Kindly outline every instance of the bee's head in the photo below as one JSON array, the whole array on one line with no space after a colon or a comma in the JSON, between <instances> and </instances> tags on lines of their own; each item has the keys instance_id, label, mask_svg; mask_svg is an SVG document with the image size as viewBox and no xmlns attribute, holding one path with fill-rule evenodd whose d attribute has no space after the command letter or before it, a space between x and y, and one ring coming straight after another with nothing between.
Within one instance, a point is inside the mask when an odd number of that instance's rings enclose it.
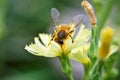
<instances>
[{"instance_id":1,"label":"bee's head","mask_svg":"<svg viewBox=\"0 0 120 80\"><path fill-rule=\"evenodd\" d=\"M58 38L61 39L66 38L66 32L63 30L61 30L58 34Z\"/></svg>"}]
</instances>

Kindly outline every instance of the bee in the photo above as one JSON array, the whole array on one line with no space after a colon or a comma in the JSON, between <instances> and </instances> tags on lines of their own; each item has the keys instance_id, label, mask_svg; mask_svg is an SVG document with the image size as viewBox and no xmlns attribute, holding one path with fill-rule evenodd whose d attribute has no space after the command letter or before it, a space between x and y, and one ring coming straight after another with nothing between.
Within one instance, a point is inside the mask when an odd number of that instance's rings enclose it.
<instances>
[{"instance_id":1,"label":"bee","mask_svg":"<svg viewBox=\"0 0 120 80\"><path fill-rule=\"evenodd\" d=\"M64 43L64 39L65 40L69 38L73 39L72 40L72 44L74 41L74 40L72 36L72 34L75 30L75 28L79 25L83 18L83 15L78 15L74 17L71 24L70 25L66 24L59 24L59 18L60 14L57 9L53 8L51 10L51 16L54 23L55 24L54 33L52 37L51 41L54 41L61 45L65 44Z\"/></svg>"}]
</instances>

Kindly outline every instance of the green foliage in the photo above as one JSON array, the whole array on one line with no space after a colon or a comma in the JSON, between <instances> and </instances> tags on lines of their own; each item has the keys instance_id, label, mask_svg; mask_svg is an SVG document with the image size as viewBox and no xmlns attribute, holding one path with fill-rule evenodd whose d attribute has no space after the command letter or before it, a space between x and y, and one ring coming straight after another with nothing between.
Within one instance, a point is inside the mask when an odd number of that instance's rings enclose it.
<instances>
[{"instance_id":1,"label":"green foliage","mask_svg":"<svg viewBox=\"0 0 120 80\"><path fill-rule=\"evenodd\" d=\"M60 60L62 72L67 75L70 80L74 80L72 76L72 67L68 56L64 55L66 54L64 52L59 58Z\"/></svg>"}]
</instances>

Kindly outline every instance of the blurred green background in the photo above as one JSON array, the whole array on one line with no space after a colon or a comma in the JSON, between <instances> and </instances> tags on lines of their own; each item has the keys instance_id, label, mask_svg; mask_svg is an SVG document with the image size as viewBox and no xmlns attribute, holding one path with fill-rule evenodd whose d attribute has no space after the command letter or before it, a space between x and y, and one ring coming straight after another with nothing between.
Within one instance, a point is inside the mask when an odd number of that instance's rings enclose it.
<instances>
[{"instance_id":1,"label":"blurred green background","mask_svg":"<svg viewBox=\"0 0 120 80\"><path fill-rule=\"evenodd\" d=\"M57 59L47 58L35 56L24 50L25 45L33 41L33 39L36 35L37 37L39 33L44 33L48 32L50 26L53 24L51 19L50 12L51 8L54 7L58 9L62 15L65 15L61 13L64 11L64 10L72 8L72 9L76 9L80 10L84 12L80 5L81 0L0 0L0 80L67 80L67 78L51 65L56 65L58 64L54 64L54 60L58 60ZM120 9L120 0L116 0L116 1L113 6L112 10L109 17L106 22L106 25L110 25L115 28L117 33L116 34L117 40L119 40L120 42L120 34L118 34L120 30L120 15L119 17ZM101 4L105 2L103 0L100 1L103 1L102 3L97 0L99 2L94 2L95 0L93 0L93 6L94 4L97 16L99 16L100 11L99 10L102 6ZM65 13L67 17L69 17L68 13ZM106 0L106 2L108 1L109 3L109 0Z\"/></svg>"}]
</instances>

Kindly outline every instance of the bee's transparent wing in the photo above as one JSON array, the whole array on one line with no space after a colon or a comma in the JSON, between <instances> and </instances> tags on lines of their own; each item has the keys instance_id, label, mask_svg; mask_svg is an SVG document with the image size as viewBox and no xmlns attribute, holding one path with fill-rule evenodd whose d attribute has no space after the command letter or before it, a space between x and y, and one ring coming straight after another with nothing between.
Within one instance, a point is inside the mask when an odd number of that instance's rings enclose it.
<instances>
[{"instance_id":1,"label":"bee's transparent wing","mask_svg":"<svg viewBox=\"0 0 120 80\"><path fill-rule=\"evenodd\" d=\"M60 13L59 12L56 8L52 8L51 11L51 16L53 21L55 25L55 26L59 24L59 17Z\"/></svg>"},{"instance_id":2,"label":"bee's transparent wing","mask_svg":"<svg viewBox=\"0 0 120 80\"><path fill-rule=\"evenodd\" d=\"M72 24L74 24L74 28L78 26L82 21L83 23L84 17L83 15L78 15L74 17L72 21Z\"/></svg>"},{"instance_id":3,"label":"bee's transparent wing","mask_svg":"<svg viewBox=\"0 0 120 80\"><path fill-rule=\"evenodd\" d=\"M73 30L75 29L74 35L73 35L73 38L75 38L79 31L80 30L80 27L77 27L79 24L82 24L84 22L84 18L86 17L82 15L77 15L77 16L75 16L72 21L72 24L73 25L71 29ZM76 28L76 29L75 29Z\"/></svg>"}]
</instances>

